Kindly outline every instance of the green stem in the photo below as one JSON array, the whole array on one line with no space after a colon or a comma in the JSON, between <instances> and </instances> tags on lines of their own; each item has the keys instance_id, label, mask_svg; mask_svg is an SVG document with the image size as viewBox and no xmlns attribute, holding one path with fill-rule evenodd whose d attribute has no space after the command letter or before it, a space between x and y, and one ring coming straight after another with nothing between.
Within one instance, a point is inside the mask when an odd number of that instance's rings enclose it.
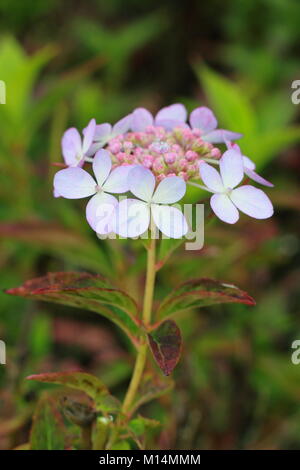
<instances>
[{"instance_id":1,"label":"green stem","mask_svg":"<svg viewBox=\"0 0 300 470\"><path fill-rule=\"evenodd\" d=\"M147 268L145 288L142 319L145 325L149 325L151 318L156 271L155 267L156 249L156 241L154 237L150 242L147 255ZM133 373L130 384L125 397L122 408L122 412L125 414L128 412L136 394L144 369L147 353L147 344L144 339L139 347L139 348Z\"/></svg>"},{"instance_id":2,"label":"green stem","mask_svg":"<svg viewBox=\"0 0 300 470\"><path fill-rule=\"evenodd\" d=\"M150 245L147 252L147 267L145 287L142 318L145 325L149 325L151 321L151 318L156 270L155 266L156 254L156 241L154 237L150 242ZM141 338L141 342L138 351L132 377L123 403L121 411L124 414L128 414L137 392L139 385L141 381L146 361L147 353L147 343L145 338ZM108 444L106 448L110 449L114 443L118 436L118 423L116 423L109 440Z\"/></svg>"}]
</instances>

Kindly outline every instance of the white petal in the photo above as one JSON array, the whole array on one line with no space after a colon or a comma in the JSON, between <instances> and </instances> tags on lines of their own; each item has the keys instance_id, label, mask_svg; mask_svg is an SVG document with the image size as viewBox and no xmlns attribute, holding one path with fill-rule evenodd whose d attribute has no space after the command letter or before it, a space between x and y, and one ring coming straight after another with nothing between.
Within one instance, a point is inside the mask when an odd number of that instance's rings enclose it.
<instances>
[{"instance_id":1,"label":"white petal","mask_svg":"<svg viewBox=\"0 0 300 470\"><path fill-rule=\"evenodd\" d=\"M210 204L213 211L217 216L218 218L227 223L233 224L237 222L239 218L239 214L237 209L226 194L214 194L210 200Z\"/></svg>"},{"instance_id":2,"label":"white petal","mask_svg":"<svg viewBox=\"0 0 300 470\"><path fill-rule=\"evenodd\" d=\"M205 107L199 107L197 108L191 112L190 119L190 123L192 128L198 128L202 130L204 134L205 134L213 130L217 127L217 121L215 116L211 110L209 108Z\"/></svg>"},{"instance_id":3,"label":"white petal","mask_svg":"<svg viewBox=\"0 0 300 470\"><path fill-rule=\"evenodd\" d=\"M93 195L96 191L96 183L89 173L82 169L78 167L74 168L70 168L64 169L57 172L54 177L54 188L56 193L65 198L72 199L77 199L87 197Z\"/></svg>"},{"instance_id":4,"label":"white petal","mask_svg":"<svg viewBox=\"0 0 300 470\"><path fill-rule=\"evenodd\" d=\"M130 172L128 177L129 187L130 191L137 197L147 202L151 200L153 193L155 185L155 178L152 172L148 169L142 166L137 166Z\"/></svg>"},{"instance_id":5,"label":"white petal","mask_svg":"<svg viewBox=\"0 0 300 470\"><path fill-rule=\"evenodd\" d=\"M97 182L99 186L102 186L108 177L109 174L111 170L112 165L111 158L109 152L103 149L100 149L96 154L93 160L93 169Z\"/></svg>"},{"instance_id":6,"label":"white petal","mask_svg":"<svg viewBox=\"0 0 300 470\"><path fill-rule=\"evenodd\" d=\"M168 121L168 120L181 122L185 122L187 118L187 112L185 107L183 104L177 103L161 109L157 114L155 118L155 123L158 121Z\"/></svg>"},{"instance_id":7,"label":"white petal","mask_svg":"<svg viewBox=\"0 0 300 470\"><path fill-rule=\"evenodd\" d=\"M185 181L181 178L177 176L169 176L162 180L159 184L153 196L152 201L156 203L169 204L175 203L181 199L184 195L186 191L186 185Z\"/></svg>"},{"instance_id":8,"label":"white petal","mask_svg":"<svg viewBox=\"0 0 300 470\"><path fill-rule=\"evenodd\" d=\"M243 136L242 134L226 130L220 129L216 129L204 135L202 138L204 141L212 143L225 143L226 141L230 141L239 139Z\"/></svg>"},{"instance_id":9,"label":"white petal","mask_svg":"<svg viewBox=\"0 0 300 470\"><path fill-rule=\"evenodd\" d=\"M116 219L115 226L113 231L119 235L125 238L130 237L128 238L136 237L144 233L148 229L150 221L150 210L149 206L145 203L141 201L134 199L125 199L119 203L116 209Z\"/></svg>"},{"instance_id":10,"label":"white petal","mask_svg":"<svg viewBox=\"0 0 300 470\"><path fill-rule=\"evenodd\" d=\"M71 128L64 132L61 143L62 147L62 151L65 163L69 166L77 166L80 160L82 155L81 140L80 134L76 128Z\"/></svg>"},{"instance_id":11,"label":"white petal","mask_svg":"<svg viewBox=\"0 0 300 470\"><path fill-rule=\"evenodd\" d=\"M110 233L114 224L113 220L115 209L118 203L117 199L114 196L101 192L93 196L89 201L86 207L86 217L89 224L97 233L104 234Z\"/></svg>"},{"instance_id":12,"label":"white petal","mask_svg":"<svg viewBox=\"0 0 300 470\"><path fill-rule=\"evenodd\" d=\"M84 155L90 147L93 141L95 132L96 124L96 123L95 119L91 119L89 123L85 129L84 130L84 135L82 147Z\"/></svg>"},{"instance_id":13,"label":"white petal","mask_svg":"<svg viewBox=\"0 0 300 470\"><path fill-rule=\"evenodd\" d=\"M92 144L86 152L85 155L88 157L93 157L99 149L100 149L105 145L105 141L104 143L98 142L94 142L96 143L92 143Z\"/></svg>"},{"instance_id":14,"label":"white petal","mask_svg":"<svg viewBox=\"0 0 300 470\"><path fill-rule=\"evenodd\" d=\"M246 156L241 157L243 158L243 163L244 167L251 170L255 170L256 166L252 160Z\"/></svg>"},{"instance_id":15,"label":"white petal","mask_svg":"<svg viewBox=\"0 0 300 470\"><path fill-rule=\"evenodd\" d=\"M172 130L176 127L185 128L189 128L189 126L185 123L179 120L163 119L165 120L156 120L155 123L156 126L162 127L167 130L171 131Z\"/></svg>"},{"instance_id":16,"label":"white petal","mask_svg":"<svg viewBox=\"0 0 300 470\"><path fill-rule=\"evenodd\" d=\"M102 123L104 124L96 125L96 126L94 138L95 141L105 141L110 135L112 131L112 127L111 124L107 123Z\"/></svg>"},{"instance_id":17,"label":"white petal","mask_svg":"<svg viewBox=\"0 0 300 470\"><path fill-rule=\"evenodd\" d=\"M244 174L244 169L242 157L239 153L234 150L227 150L222 156L219 162L220 166L220 171L224 186L231 189L235 187L242 181Z\"/></svg>"},{"instance_id":18,"label":"white petal","mask_svg":"<svg viewBox=\"0 0 300 470\"><path fill-rule=\"evenodd\" d=\"M143 108L139 108L135 109L132 115L132 120L131 127L132 131L137 132L141 132L145 130L147 126L151 126L153 123L153 119L152 115L147 109Z\"/></svg>"},{"instance_id":19,"label":"white petal","mask_svg":"<svg viewBox=\"0 0 300 470\"><path fill-rule=\"evenodd\" d=\"M221 177L217 170L213 167L202 161L199 165L199 169L201 178L205 185L214 192L222 192L224 189L224 185L223 185Z\"/></svg>"},{"instance_id":20,"label":"white petal","mask_svg":"<svg viewBox=\"0 0 300 470\"><path fill-rule=\"evenodd\" d=\"M230 198L237 208L246 214L254 218L259 219L264 219L268 218L272 216L274 211L271 201L263 191L253 186L249 185L245 185L233 190L230 195Z\"/></svg>"},{"instance_id":21,"label":"white petal","mask_svg":"<svg viewBox=\"0 0 300 470\"><path fill-rule=\"evenodd\" d=\"M117 193L124 193L129 191L129 185L128 176L130 172L136 165L124 165L115 168L110 174L103 186L103 189L108 192Z\"/></svg>"},{"instance_id":22,"label":"white petal","mask_svg":"<svg viewBox=\"0 0 300 470\"><path fill-rule=\"evenodd\" d=\"M112 133L114 137L115 136L128 132L128 131L131 127L132 119L132 114L129 114L117 122L113 127Z\"/></svg>"},{"instance_id":23,"label":"white petal","mask_svg":"<svg viewBox=\"0 0 300 470\"><path fill-rule=\"evenodd\" d=\"M154 222L161 232L167 236L176 239L180 238L186 234L188 230L188 226L186 220L184 216L180 210L172 206L160 205L155 204L151 204L151 210Z\"/></svg>"},{"instance_id":24,"label":"white petal","mask_svg":"<svg viewBox=\"0 0 300 470\"><path fill-rule=\"evenodd\" d=\"M245 174L254 181L265 186L270 187L274 187L274 185L270 182L259 175L254 171L250 169L246 168L245 169Z\"/></svg>"}]
</instances>

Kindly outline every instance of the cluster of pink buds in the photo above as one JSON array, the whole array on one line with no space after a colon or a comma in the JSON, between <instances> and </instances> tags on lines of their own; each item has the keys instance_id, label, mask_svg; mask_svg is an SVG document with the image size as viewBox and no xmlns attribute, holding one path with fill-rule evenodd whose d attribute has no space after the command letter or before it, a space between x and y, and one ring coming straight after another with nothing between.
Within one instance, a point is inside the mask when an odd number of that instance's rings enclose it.
<instances>
[{"instance_id":1,"label":"cluster of pink buds","mask_svg":"<svg viewBox=\"0 0 300 470\"><path fill-rule=\"evenodd\" d=\"M216 159L220 158L221 154L220 150L212 144L201 139L200 133L199 129L192 129L178 126L171 130L149 125L144 131L136 132L129 132L125 135L122 134L111 139L108 144L107 149L112 155L112 159L115 164L129 164L142 165L152 171L158 182L166 177L175 175L182 178L186 181L196 177L199 171L199 163L203 158Z\"/></svg>"}]
</instances>

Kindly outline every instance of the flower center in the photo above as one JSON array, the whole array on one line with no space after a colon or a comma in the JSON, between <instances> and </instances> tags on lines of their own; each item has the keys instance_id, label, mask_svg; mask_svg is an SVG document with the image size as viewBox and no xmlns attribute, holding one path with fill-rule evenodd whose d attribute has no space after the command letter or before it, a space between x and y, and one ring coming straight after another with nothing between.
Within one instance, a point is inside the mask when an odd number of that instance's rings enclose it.
<instances>
[{"instance_id":1,"label":"flower center","mask_svg":"<svg viewBox=\"0 0 300 470\"><path fill-rule=\"evenodd\" d=\"M107 150L111 152L113 162L119 165L138 164L150 169L156 177L157 183L168 176L180 176L186 181L193 178L198 178L199 173L198 166L200 160L204 158L209 158L218 159L220 156L220 151L210 143L206 142L202 140L197 129L193 130L188 128L178 127L170 131L158 126L149 126L142 132L130 132L118 136L111 139L106 146Z\"/></svg>"}]
</instances>

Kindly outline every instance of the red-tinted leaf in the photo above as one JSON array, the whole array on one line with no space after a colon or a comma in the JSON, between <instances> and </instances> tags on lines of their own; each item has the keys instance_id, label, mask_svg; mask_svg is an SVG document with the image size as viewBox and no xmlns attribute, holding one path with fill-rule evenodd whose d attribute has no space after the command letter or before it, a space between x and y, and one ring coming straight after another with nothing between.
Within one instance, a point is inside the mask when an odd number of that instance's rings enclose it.
<instances>
[{"instance_id":1,"label":"red-tinted leaf","mask_svg":"<svg viewBox=\"0 0 300 470\"><path fill-rule=\"evenodd\" d=\"M179 360L181 349L181 334L179 328L173 320L166 320L148 335L150 347L154 357L162 372L166 375L170 375Z\"/></svg>"},{"instance_id":2,"label":"red-tinted leaf","mask_svg":"<svg viewBox=\"0 0 300 470\"><path fill-rule=\"evenodd\" d=\"M119 403L109 392L106 386L96 377L90 374L78 371L73 371L71 372L45 373L28 376L27 379L47 383L57 384L76 389L86 393L86 394L94 400L96 410L108 413L117 411L119 408Z\"/></svg>"},{"instance_id":3,"label":"red-tinted leaf","mask_svg":"<svg viewBox=\"0 0 300 470\"><path fill-rule=\"evenodd\" d=\"M93 311L103 315L120 326L126 332L133 342L137 342L135 338L140 333L139 322L137 315L137 306L135 302L129 295L122 291L112 287L106 279L98 275L92 275L88 273L64 272L50 273L43 277L36 278L26 282L20 287L7 290L8 294L39 300L57 303Z\"/></svg>"},{"instance_id":4,"label":"red-tinted leaf","mask_svg":"<svg viewBox=\"0 0 300 470\"><path fill-rule=\"evenodd\" d=\"M254 299L245 292L239 289L238 287L217 281L216 280L203 278L204 279L196 279L185 282L172 291L164 300L161 304L158 310L158 314L159 318L165 318L184 310L195 308L199 308L222 303L240 303L248 305L255 305Z\"/></svg>"}]
</instances>

